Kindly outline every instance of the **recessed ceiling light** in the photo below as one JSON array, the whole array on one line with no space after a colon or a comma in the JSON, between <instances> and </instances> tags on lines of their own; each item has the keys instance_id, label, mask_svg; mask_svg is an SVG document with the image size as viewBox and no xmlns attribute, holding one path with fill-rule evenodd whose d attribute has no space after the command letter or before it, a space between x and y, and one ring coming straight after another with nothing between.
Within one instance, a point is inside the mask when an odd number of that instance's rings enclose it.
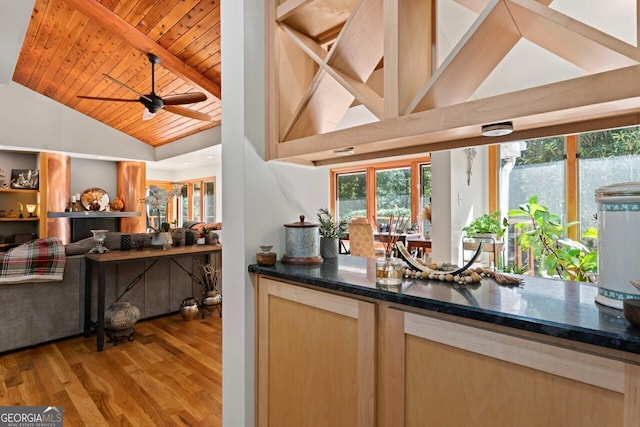
<instances>
[{"instance_id":1,"label":"recessed ceiling light","mask_svg":"<svg viewBox=\"0 0 640 427\"><path fill-rule=\"evenodd\" d=\"M490 137L502 136L510 134L513 132L513 122L502 122L500 123L490 124L482 126L482 135Z\"/></svg>"},{"instance_id":2,"label":"recessed ceiling light","mask_svg":"<svg viewBox=\"0 0 640 427\"><path fill-rule=\"evenodd\" d=\"M184 161L181 163L187 165L191 163L190 161Z\"/></svg>"},{"instance_id":3,"label":"recessed ceiling light","mask_svg":"<svg viewBox=\"0 0 640 427\"><path fill-rule=\"evenodd\" d=\"M214 157L211 155L206 156L207 159L211 159Z\"/></svg>"},{"instance_id":4,"label":"recessed ceiling light","mask_svg":"<svg viewBox=\"0 0 640 427\"><path fill-rule=\"evenodd\" d=\"M333 153L340 156L344 156L353 155L354 153L354 148L352 147L345 147L347 148L337 149L333 150Z\"/></svg>"}]
</instances>

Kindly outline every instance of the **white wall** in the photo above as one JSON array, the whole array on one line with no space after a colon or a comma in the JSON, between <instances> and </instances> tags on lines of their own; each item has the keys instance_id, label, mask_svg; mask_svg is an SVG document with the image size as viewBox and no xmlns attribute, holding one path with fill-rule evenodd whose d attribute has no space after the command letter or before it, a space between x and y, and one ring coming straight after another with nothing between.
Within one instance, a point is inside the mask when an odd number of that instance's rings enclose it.
<instances>
[{"instance_id":1,"label":"white wall","mask_svg":"<svg viewBox=\"0 0 640 427\"><path fill-rule=\"evenodd\" d=\"M81 193L90 188L96 187L105 190L112 201L117 195L117 162L75 158L71 158L70 165L70 194L74 194Z\"/></svg>"},{"instance_id":2,"label":"white wall","mask_svg":"<svg viewBox=\"0 0 640 427\"><path fill-rule=\"evenodd\" d=\"M136 160L154 160L154 148L131 137L20 85L12 82L10 85L0 85L0 123L2 130L0 134L0 145L46 151L88 154L107 156Z\"/></svg>"},{"instance_id":3,"label":"white wall","mask_svg":"<svg viewBox=\"0 0 640 427\"><path fill-rule=\"evenodd\" d=\"M247 271L247 265L255 262L255 255L260 244L271 243L280 258L284 249L284 224L295 221L301 213L313 218L318 208L328 204L328 172L326 168L312 169L278 163L267 163L262 160L264 149L264 27L263 0L238 0L221 3L222 50L225 54L222 73L227 76L222 83L225 96L222 132L222 169L224 201L223 207L225 242L225 254L223 258L223 292L225 296L223 334L223 425L231 427L253 426L254 406L253 388L254 384L253 289Z\"/></svg>"},{"instance_id":4,"label":"white wall","mask_svg":"<svg viewBox=\"0 0 640 427\"><path fill-rule=\"evenodd\" d=\"M474 218L488 212L488 147L476 147L477 154L472 164L472 173L470 185L467 185L467 159L464 149L451 150L432 153L432 232L432 257L437 263L446 262L461 263L461 246L462 228Z\"/></svg>"}]
</instances>

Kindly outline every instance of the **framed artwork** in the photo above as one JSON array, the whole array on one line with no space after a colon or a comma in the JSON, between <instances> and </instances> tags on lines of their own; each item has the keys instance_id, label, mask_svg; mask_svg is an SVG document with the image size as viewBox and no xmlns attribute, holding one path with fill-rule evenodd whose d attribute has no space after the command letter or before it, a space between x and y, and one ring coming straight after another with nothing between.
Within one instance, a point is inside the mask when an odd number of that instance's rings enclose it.
<instances>
[{"instance_id":1,"label":"framed artwork","mask_svg":"<svg viewBox=\"0 0 640 427\"><path fill-rule=\"evenodd\" d=\"M15 189L28 189L37 190L39 187L39 171L36 169L11 169L11 175L10 188Z\"/></svg>"}]
</instances>

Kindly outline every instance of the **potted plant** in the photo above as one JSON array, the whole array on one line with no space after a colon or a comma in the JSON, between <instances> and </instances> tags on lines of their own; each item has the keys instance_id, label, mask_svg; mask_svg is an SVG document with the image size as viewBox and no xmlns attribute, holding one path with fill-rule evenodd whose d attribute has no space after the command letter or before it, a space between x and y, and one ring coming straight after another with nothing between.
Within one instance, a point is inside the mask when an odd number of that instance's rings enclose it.
<instances>
[{"instance_id":1,"label":"potted plant","mask_svg":"<svg viewBox=\"0 0 640 427\"><path fill-rule=\"evenodd\" d=\"M476 218L467 226L462 229L466 234L467 237L491 237L497 241L501 241L505 234L507 228L508 222L507 218L504 218L501 222L500 213L501 212L497 211L490 214L484 214Z\"/></svg>"},{"instance_id":2,"label":"potted plant","mask_svg":"<svg viewBox=\"0 0 640 427\"><path fill-rule=\"evenodd\" d=\"M532 196L527 203L509 211L509 216L526 219L514 226L522 232L517 239L517 243L521 250L532 250L536 263L536 271L540 275L558 276L562 279L588 282L594 282L597 271L597 251L592 251L585 244L565 237L567 229L578 224L574 222L563 225L559 216L550 212L548 207L538 203L537 196ZM593 239L597 238L597 229L590 226L581 237Z\"/></svg>"},{"instance_id":3,"label":"potted plant","mask_svg":"<svg viewBox=\"0 0 640 427\"><path fill-rule=\"evenodd\" d=\"M150 208L149 213L157 215L157 224L160 226L157 228L150 226L155 232L152 238L152 245L157 246L161 246L165 249L171 246L172 240L170 230L170 223L166 221L166 218L162 218L162 211L166 212L168 203L172 198L178 196L181 192L181 187L176 187L171 190L167 190L156 185L151 185L149 188L147 197L141 200Z\"/></svg>"},{"instance_id":4,"label":"potted plant","mask_svg":"<svg viewBox=\"0 0 640 427\"><path fill-rule=\"evenodd\" d=\"M325 207L318 210L317 216L319 223L320 245L320 253L323 258L335 258L338 254L338 243L340 238L346 235L347 231L347 222L344 220L335 220L330 212Z\"/></svg>"}]
</instances>

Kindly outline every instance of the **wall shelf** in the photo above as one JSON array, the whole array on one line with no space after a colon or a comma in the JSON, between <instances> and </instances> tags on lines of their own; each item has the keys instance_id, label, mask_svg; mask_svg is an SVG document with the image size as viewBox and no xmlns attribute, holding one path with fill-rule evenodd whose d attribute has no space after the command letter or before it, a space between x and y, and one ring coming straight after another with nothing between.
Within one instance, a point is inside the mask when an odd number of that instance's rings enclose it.
<instances>
[{"instance_id":1,"label":"wall shelf","mask_svg":"<svg viewBox=\"0 0 640 427\"><path fill-rule=\"evenodd\" d=\"M141 216L141 212L117 212L85 211L80 212L48 212L47 215L48 218L70 218L74 219L81 218L114 218L133 217L137 217Z\"/></svg>"},{"instance_id":2,"label":"wall shelf","mask_svg":"<svg viewBox=\"0 0 640 427\"><path fill-rule=\"evenodd\" d=\"M39 192L39 190L35 189L18 189L4 188L0 188L0 193L18 193L31 194L35 194Z\"/></svg>"},{"instance_id":3,"label":"wall shelf","mask_svg":"<svg viewBox=\"0 0 640 427\"><path fill-rule=\"evenodd\" d=\"M33 217L31 218L27 217L23 218L13 217L0 217L0 222L34 222L39 221L40 217Z\"/></svg>"}]
</instances>

